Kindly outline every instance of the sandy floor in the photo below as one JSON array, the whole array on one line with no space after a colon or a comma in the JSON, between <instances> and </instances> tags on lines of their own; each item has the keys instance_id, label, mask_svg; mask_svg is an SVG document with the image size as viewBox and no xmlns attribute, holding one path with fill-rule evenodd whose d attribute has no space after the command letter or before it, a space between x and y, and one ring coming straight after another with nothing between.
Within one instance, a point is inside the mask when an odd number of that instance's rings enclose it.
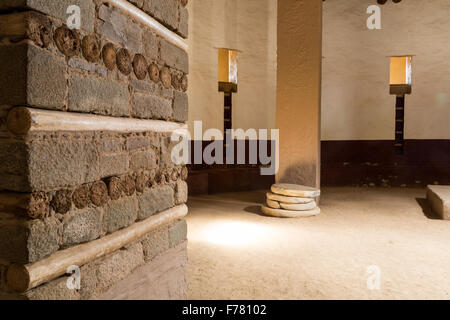
<instances>
[{"instance_id":1,"label":"sandy floor","mask_svg":"<svg viewBox=\"0 0 450 320\"><path fill-rule=\"evenodd\" d=\"M307 219L279 219L261 216L257 205L264 200L264 192L230 194L214 196L194 197L190 199L189 232L189 289L190 299L443 299L450 299L450 222L432 219L427 209L423 210L416 199L424 197L426 191L417 189L376 189L328 188L323 191L321 216ZM377 291L377 278L381 286Z\"/></svg>"}]
</instances>

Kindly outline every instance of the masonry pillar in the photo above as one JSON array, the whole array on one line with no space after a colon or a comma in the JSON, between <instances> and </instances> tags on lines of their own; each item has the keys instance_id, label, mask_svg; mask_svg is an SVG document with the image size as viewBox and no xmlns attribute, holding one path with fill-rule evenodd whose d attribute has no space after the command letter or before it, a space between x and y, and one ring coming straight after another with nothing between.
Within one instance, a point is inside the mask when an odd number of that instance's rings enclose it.
<instances>
[{"instance_id":1,"label":"masonry pillar","mask_svg":"<svg viewBox=\"0 0 450 320\"><path fill-rule=\"evenodd\" d=\"M0 2L0 288L0 299L76 299L187 299L187 227L184 219L187 213L187 167L171 162L172 132L186 127L188 108L187 90L188 58L185 41L188 34L187 0L28 0L10 1ZM78 5L81 21L81 28L68 28L68 7Z\"/></svg>"},{"instance_id":2,"label":"masonry pillar","mask_svg":"<svg viewBox=\"0 0 450 320\"><path fill-rule=\"evenodd\" d=\"M322 40L322 0L279 0L278 5L278 75L276 121L277 127L280 131L280 169L276 178L278 182L300 184L315 187L320 187L320 119Z\"/></svg>"}]
</instances>

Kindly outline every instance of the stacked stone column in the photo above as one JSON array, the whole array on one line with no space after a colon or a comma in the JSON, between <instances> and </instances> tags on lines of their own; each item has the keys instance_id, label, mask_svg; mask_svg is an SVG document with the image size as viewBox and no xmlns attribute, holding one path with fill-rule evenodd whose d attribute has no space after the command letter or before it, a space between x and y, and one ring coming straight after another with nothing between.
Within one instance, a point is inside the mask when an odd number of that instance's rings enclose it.
<instances>
[{"instance_id":1,"label":"stacked stone column","mask_svg":"<svg viewBox=\"0 0 450 320\"><path fill-rule=\"evenodd\" d=\"M116 234L149 219L158 219L171 209L182 208L187 201L187 167L172 163L171 154L174 143L170 138L174 128L182 128L187 120L188 104L187 93L188 56L184 50L120 9L100 0L74 0L66 1L28 0L14 1L7 0L1 2L0 46L0 299L50 299L141 298L186 299L186 248L187 228L184 219L161 220L157 227L120 248L78 266L81 272L81 287L72 289L67 286L68 275L55 274L53 278L25 290L18 290L17 277L11 270L27 270L42 262L50 261L66 249L83 251L87 244L105 239L113 239ZM129 1L144 14L154 18L173 34L186 39L188 14L185 1L177 0L151 1ZM158 265L152 269L155 276L149 290L137 297L122 284L140 270ZM67 25L67 7L77 4L81 10L81 29L70 29ZM117 118L124 119L129 126L114 127Z\"/></svg>"}]
</instances>

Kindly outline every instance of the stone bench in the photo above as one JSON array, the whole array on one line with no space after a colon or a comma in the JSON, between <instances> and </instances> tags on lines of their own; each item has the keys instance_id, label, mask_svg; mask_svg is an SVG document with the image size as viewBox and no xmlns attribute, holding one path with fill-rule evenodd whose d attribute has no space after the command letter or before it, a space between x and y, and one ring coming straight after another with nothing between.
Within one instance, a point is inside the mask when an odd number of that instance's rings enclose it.
<instances>
[{"instance_id":1,"label":"stone bench","mask_svg":"<svg viewBox=\"0 0 450 320\"><path fill-rule=\"evenodd\" d=\"M446 220L450 220L450 186L439 186L435 185L433 186L428 186L427 191L427 198L434 212L438 214L441 219Z\"/></svg>"}]
</instances>

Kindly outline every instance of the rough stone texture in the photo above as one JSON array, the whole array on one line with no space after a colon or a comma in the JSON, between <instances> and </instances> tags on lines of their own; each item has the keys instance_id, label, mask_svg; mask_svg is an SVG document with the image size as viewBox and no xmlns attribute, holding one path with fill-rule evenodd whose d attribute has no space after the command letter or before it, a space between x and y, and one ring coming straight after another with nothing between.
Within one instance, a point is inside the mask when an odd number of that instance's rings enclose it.
<instances>
[{"instance_id":1,"label":"rough stone texture","mask_svg":"<svg viewBox=\"0 0 450 320\"><path fill-rule=\"evenodd\" d=\"M168 228L169 227L165 226L153 231L146 236L142 242L144 253L145 261L147 262L154 259L157 256L169 249L169 239Z\"/></svg>"},{"instance_id":2,"label":"rough stone texture","mask_svg":"<svg viewBox=\"0 0 450 320\"><path fill-rule=\"evenodd\" d=\"M151 94L157 95L161 93L160 87L156 84L151 82L138 80L133 78L130 82L132 88L134 92L137 92Z\"/></svg>"},{"instance_id":3,"label":"rough stone texture","mask_svg":"<svg viewBox=\"0 0 450 320\"><path fill-rule=\"evenodd\" d=\"M0 173L1 177L0 182L0 189L19 191L27 189L28 183L27 179L25 175L28 171L26 146L22 143L10 142L0 142Z\"/></svg>"},{"instance_id":4,"label":"rough stone texture","mask_svg":"<svg viewBox=\"0 0 450 320\"><path fill-rule=\"evenodd\" d=\"M450 186L439 186L427 186L427 198L434 212L439 215L440 218L444 220L450 220Z\"/></svg>"},{"instance_id":5,"label":"rough stone texture","mask_svg":"<svg viewBox=\"0 0 450 320\"><path fill-rule=\"evenodd\" d=\"M99 17L102 21L98 28L98 32L105 37L115 43L120 43L130 50L138 53L142 51L141 45L142 41L142 30L138 24L130 20L120 11L116 9L107 7L106 5L102 5L99 10Z\"/></svg>"},{"instance_id":6,"label":"rough stone texture","mask_svg":"<svg viewBox=\"0 0 450 320\"><path fill-rule=\"evenodd\" d=\"M34 141L29 144L29 190L17 190L20 191L36 191L66 186L79 185L88 182L96 181L99 174L98 161L98 156L95 145L87 141L60 141L56 142L48 141Z\"/></svg>"},{"instance_id":7,"label":"rough stone texture","mask_svg":"<svg viewBox=\"0 0 450 320\"><path fill-rule=\"evenodd\" d=\"M165 62L169 66L184 72L185 73L189 73L189 62L188 53L182 49L164 40L161 40L161 57Z\"/></svg>"},{"instance_id":8,"label":"rough stone texture","mask_svg":"<svg viewBox=\"0 0 450 320\"><path fill-rule=\"evenodd\" d=\"M80 300L80 294L75 290L68 289L67 284L68 277L63 277L45 284L38 287L24 294L25 298L29 300Z\"/></svg>"},{"instance_id":9,"label":"rough stone texture","mask_svg":"<svg viewBox=\"0 0 450 320\"><path fill-rule=\"evenodd\" d=\"M121 154L114 154L102 155L100 158L100 163L101 177L103 178L118 175L125 174L128 170L128 155L123 153Z\"/></svg>"},{"instance_id":10,"label":"rough stone texture","mask_svg":"<svg viewBox=\"0 0 450 320\"><path fill-rule=\"evenodd\" d=\"M145 11L165 25L174 31L178 26L178 0L144 0L143 10Z\"/></svg>"},{"instance_id":11,"label":"rough stone texture","mask_svg":"<svg viewBox=\"0 0 450 320\"><path fill-rule=\"evenodd\" d=\"M162 137L161 140L161 147L160 162L160 166L161 168L165 168L172 167L174 164L172 160L171 155L174 145L175 147L175 142L172 142L170 137Z\"/></svg>"},{"instance_id":12,"label":"rough stone texture","mask_svg":"<svg viewBox=\"0 0 450 320\"><path fill-rule=\"evenodd\" d=\"M100 296L99 299L106 300L183 300L187 299L188 288L187 283L187 264L188 260L187 249L187 244L183 243L175 248L169 250L160 255L150 262L136 269L132 274L121 281L109 290L106 294Z\"/></svg>"},{"instance_id":13,"label":"rough stone texture","mask_svg":"<svg viewBox=\"0 0 450 320\"><path fill-rule=\"evenodd\" d=\"M141 8L142 8L143 4L144 4L144 0L129 0L129 2L130 2L136 6L136 7Z\"/></svg>"},{"instance_id":14,"label":"rough stone texture","mask_svg":"<svg viewBox=\"0 0 450 320\"><path fill-rule=\"evenodd\" d=\"M172 115L172 108L171 101L166 99L161 98L157 96L146 95L140 94L135 94L133 97L132 115L135 117L147 119L169 119Z\"/></svg>"},{"instance_id":15,"label":"rough stone texture","mask_svg":"<svg viewBox=\"0 0 450 320\"><path fill-rule=\"evenodd\" d=\"M66 94L66 80L65 76L66 72L65 60L57 58L45 50L30 45L28 49L27 85L27 105L56 109L60 109L64 106Z\"/></svg>"},{"instance_id":16,"label":"rough stone texture","mask_svg":"<svg viewBox=\"0 0 450 320\"><path fill-rule=\"evenodd\" d=\"M136 197L132 196L133 197L124 198L114 201L112 201L106 205L104 209L103 224L103 231L107 233L112 233L118 230L129 226L137 220L138 211Z\"/></svg>"},{"instance_id":17,"label":"rough stone texture","mask_svg":"<svg viewBox=\"0 0 450 320\"><path fill-rule=\"evenodd\" d=\"M130 169L135 170L133 171L140 170L149 170L157 167L157 160L155 152L152 150L148 150L146 151L142 151L133 153L130 158Z\"/></svg>"},{"instance_id":18,"label":"rough stone texture","mask_svg":"<svg viewBox=\"0 0 450 320\"><path fill-rule=\"evenodd\" d=\"M26 264L35 262L55 252L59 249L59 230L60 222L54 218L48 218L44 220L35 220L29 221L8 217L2 217L0 220L0 259L8 261L12 263Z\"/></svg>"},{"instance_id":19,"label":"rough stone texture","mask_svg":"<svg viewBox=\"0 0 450 320\"><path fill-rule=\"evenodd\" d=\"M98 140L96 141L98 150L101 152L117 152L122 151L123 147L123 143L120 139L110 138L104 138L106 139Z\"/></svg>"},{"instance_id":20,"label":"rough stone texture","mask_svg":"<svg viewBox=\"0 0 450 320\"><path fill-rule=\"evenodd\" d=\"M26 8L35 10L66 21L69 16L67 13L67 8L72 5L76 5L80 7L82 19L81 20L81 29L83 29L91 32L94 30L95 10L95 6L93 1L79 0L2 0L0 3L0 9L7 9Z\"/></svg>"},{"instance_id":21,"label":"rough stone texture","mask_svg":"<svg viewBox=\"0 0 450 320\"><path fill-rule=\"evenodd\" d=\"M135 269L144 263L144 259L142 245L141 243L136 243L125 249L119 251L104 260L98 264L96 275L97 275L96 290L95 289L96 295L102 294L118 282L127 276Z\"/></svg>"},{"instance_id":22,"label":"rough stone texture","mask_svg":"<svg viewBox=\"0 0 450 320\"><path fill-rule=\"evenodd\" d=\"M149 146L150 144L150 142L148 138L146 137L135 137L127 139L126 144L126 149L129 151L133 151L133 150L145 148Z\"/></svg>"},{"instance_id":23,"label":"rough stone texture","mask_svg":"<svg viewBox=\"0 0 450 320\"><path fill-rule=\"evenodd\" d=\"M99 209L93 209L89 208L79 212L77 212L64 223L63 230L63 246L70 246L91 241L97 239L100 234L100 217L101 215Z\"/></svg>"},{"instance_id":24,"label":"rough stone texture","mask_svg":"<svg viewBox=\"0 0 450 320\"><path fill-rule=\"evenodd\" d=\"M70 111L85 112L90 112L103 115L120 116L129 116L129 95L128 88L114 81L107 79L103 79L92 76L83 77L77 74L72 74L70 81L69 94L69 105L68 107Z\"/></svg>"},{"instance_id":25,"label":"rough stone texture","mask_svg":"<svg viewBox=\"0 0 450 320\"><path fill-rule=\"evenodd\" d=\"M52 55L44 49L39 48L30 44L19 44L15 45L6 45L0 46L0 60L9 62L0 64L0 92L0 103L14 105L27 105L36 106L53 109L60 109L63 107L66 94L66 86L65 81L66 68L63 60Z\"/></svg>"},{"instance_id":26,"label":"rough stone texture","mask_svg":"<svg viewBox=\"0 0 450 320\"><path fill-rule=\"evenodd\" d=\"M183 7L180 4L179 15L179 22L178 31L181 36L185 38L188 38L189 34L189 29L188 25L189 17L189 13L187 8Z\"/></svg>"},{"instance_id":27,"label":"rough stone texture","mask_svg":"<svg viewBox=\"0 0 450 320\"><path fill-rule=\"evenodd\" d=\"M174 200L174 193L173 189L169 186L159 186L151 189L147 190L138 198L139 206L139 210L138 219L143 220L149 217L165 210L171 208L175 205Z\"/></svg>"},{"instance_id":28,"label":"rough stone texture","mask_svg":"<svg viewBox=\"0 0 450 320\"><path fill-rule=\"evenodd\" d=\"M188 119L188 97L186 93L182 92L175 91L174 94L173 113L173 117L175 121L182 122L186 122Z\"/></svg>"},{"instance_id":29,"label":"rough stone texture","mask_svg":"<svg viewBox=\"0 0 450 320\"><path fill-rule=\"evenodd\" d=\"M108 72L107 71L106 69L98 65L82 60L75 58L70 58L68 62L69 66L76 69L84 70L95 73L101 76L106 76Z\"/></svg>"},{"instance_id":30,"label":"rough stone texture","mask_svg":"<svg viewBox=\"0 0 450 320\"><path fill-rule=\"evenodd\" d=\"M152 32L146 29L143 33L143 52L144 54L147 58L156 61L159 57L159 40L156 35Z\"/></svg>"},{"instance_id":31,"label":"rough stone texture","mask_svg":"<svg viewBox=\"0 0 450 320\"><path fill-rule=\"evenodd\" d=\"M169 244L171 248L172 248L180 244L185 241L186 241L187 237L187 224L185 220L181 220L176 223L173 226L169 227Z\"/></svg>"},{"instance_id":32,"label":"rough stone texture","mask_svg":"<svg viewBox=\"0 0 450 320\"><path fill-rule=\"evenodd\" d=\"M187 203L188 197L188 186L186 182L184 181L177 181L176 185L176 189L175 200L176 205Z\"/></svg>"}]
</instances>

